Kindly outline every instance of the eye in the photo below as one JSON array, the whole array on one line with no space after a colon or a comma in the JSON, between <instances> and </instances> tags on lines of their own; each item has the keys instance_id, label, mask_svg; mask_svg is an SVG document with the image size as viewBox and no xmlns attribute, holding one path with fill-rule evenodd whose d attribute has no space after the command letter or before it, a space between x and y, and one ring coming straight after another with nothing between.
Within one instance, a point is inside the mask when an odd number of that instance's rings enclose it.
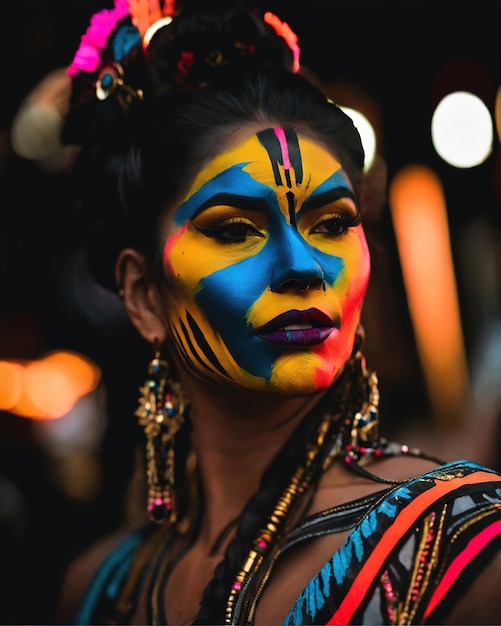
<instances>
[{"instance_id":1,"label":"eye","mask_svg":"<svg viewBox=\"0 0 501 626\"><path fill-rule=\"evenodd\" d=\"M243 243L252 237L264 237L263 233L251 222L237 218L233 218L220 222L205 228L195 226L199 232L222 243Z\"/></svg>"},{"instance_id":2,"label":"eye","mask_svg":"<svg viewBox=\"0 0 501 626\"><path fill-rule=\"evenodd\" d=\"M341 236L347 232L349 228L350 228L360 225L360 216L358 215L338 214L340 215L334 215L320 221L310 230L310 234L320 234L334 237Z\"/></svg>"}]
</instances>

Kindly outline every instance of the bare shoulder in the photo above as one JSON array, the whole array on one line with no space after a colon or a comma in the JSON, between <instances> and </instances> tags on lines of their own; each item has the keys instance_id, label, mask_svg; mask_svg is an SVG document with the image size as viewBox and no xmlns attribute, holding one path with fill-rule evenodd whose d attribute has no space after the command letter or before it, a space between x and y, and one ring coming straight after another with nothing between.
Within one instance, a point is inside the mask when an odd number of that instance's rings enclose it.
<instances>
[{"instance_id":1,"label":"bare shoulder","mask_svg":"<svg viewBox=\"0 0 501 626\"><path fill-rule=\"evenodd\" d=\"M386 489L391 485L384 484L384 480L395 481L405 481L419 476L438 467L437 463L423 458L407 456L399 456L376 460L366 465L365 469L376 477L383 479L382 482L359 475L341 463L335 463L325 472L320 481L312 502L309 512L311 514L364 497L376 492Z\"/></svg>"},{"instance_id":2,"label":"bare shoulder","mask_svg":"<svg viewBox=\"0 0 501 626\"><path fill-rule=\"evenodd\" d=\"M350 530L340 530L310 538L288 550L277 562L258 606L256 614L255 624L268 624L283 623L288 611L310 580L319 573L330 557L338 551L349 536ZM357 474L340 462L336 462L322 475L306 514L308 516L323 512L333 507L345 505L357 499L366 497L392 486ZM422 474L437 467L436 463L413 457L396 457L382 460L369 464L366 468L375 475L390 480L405 480Z\"/></svg>"},{"instance_id":3,"label":"bare shoulder","mask_svg":"<svg viewBox=\"0 0 501 626\"><path fill-rule=\"evenodd\" d=\"M70 623L77 610L83 595L90 583L95 573L103 561L113 550L128 533L125 531L118 531L98 541L70 564L65 574L58 600L57 612L56 619L57 623Z\"/></svg>"}]
</instances>

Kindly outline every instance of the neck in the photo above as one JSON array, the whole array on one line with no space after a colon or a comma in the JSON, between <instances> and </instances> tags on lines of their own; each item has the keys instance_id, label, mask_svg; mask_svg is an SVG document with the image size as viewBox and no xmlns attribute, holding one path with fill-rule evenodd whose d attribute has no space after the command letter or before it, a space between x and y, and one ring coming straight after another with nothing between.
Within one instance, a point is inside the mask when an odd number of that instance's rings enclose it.
<instances>
[{"instance_id":1,"label":"neck","mask_svg":"<svg viewBox=\"0 0 501 626\"><path fill-rule=\"evenodd\" d=\"M319 400L322 394L313 396L293 397L247 390L210 385L189 378L183 381L192 400L190 415L193 424L192 441L198 460L204 493L205 506L199 538L210 547L227 524L239 516L250 497L257 491L264 472L298 425Z\"/></svg>"}]
</instances>

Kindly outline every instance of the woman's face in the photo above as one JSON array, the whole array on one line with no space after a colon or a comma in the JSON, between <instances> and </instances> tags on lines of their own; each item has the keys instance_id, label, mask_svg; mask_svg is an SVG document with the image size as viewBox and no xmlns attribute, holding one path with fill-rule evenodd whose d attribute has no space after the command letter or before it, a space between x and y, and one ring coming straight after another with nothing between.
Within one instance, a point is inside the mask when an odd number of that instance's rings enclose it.
<instances>
[{"instance_id":1,"label":"woman's face","mask_svg":"<svg viewBox=\"0 0 501 626\"><path fill-rule=\"evenodd\" d=\"M222 152L202 169L169 223L163 249L163 262L167 285L166 308L170 336L187 370L204 379L256 389L292 394L314 393L329 387L350 356L369 275L369 254L350 183L337 159L319 143L296 134L295 130L276 128L261 131Z\"/></svg>"}]
</instances>

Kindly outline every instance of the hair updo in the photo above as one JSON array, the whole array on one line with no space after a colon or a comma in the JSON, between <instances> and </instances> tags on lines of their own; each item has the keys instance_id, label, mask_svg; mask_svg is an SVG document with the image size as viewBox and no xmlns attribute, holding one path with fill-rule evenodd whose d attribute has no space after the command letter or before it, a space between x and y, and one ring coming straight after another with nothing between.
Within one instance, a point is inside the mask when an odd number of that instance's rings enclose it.
<instances>
[{"instance_id":1,"label":"hair updo","mask_svg":"<svg viewBox=\"0 0 501 626\"><path fill-rule=\"evenodd\" d=\"M219 152L225 141L234 132L245 125L290 126L323 142L343 164L358 195L364 157L360 138L350 119L307 80L292 71L294 57L285 40L258 13L245 9L234 9L222 15L182 14L156 33L146 51L139 45L126 44L133 30L129 16L118 22L102 51L100 68L113 61L120 46L128 50L120 58L124 82L129 90L124 100L117 91L103 100L96 98L95 84L100 72L99 68L92 72L80 71L74 76L71 108L62 133L63 142L82 146L74 166L74 179L79 200L90 272L98 282L111 289L115 288L114 268L117 256L124 247L132 247L143 252L155 267L159 248L157 222L163 208L178 201L202 166Z\"/></svg>"}]
</instances>

